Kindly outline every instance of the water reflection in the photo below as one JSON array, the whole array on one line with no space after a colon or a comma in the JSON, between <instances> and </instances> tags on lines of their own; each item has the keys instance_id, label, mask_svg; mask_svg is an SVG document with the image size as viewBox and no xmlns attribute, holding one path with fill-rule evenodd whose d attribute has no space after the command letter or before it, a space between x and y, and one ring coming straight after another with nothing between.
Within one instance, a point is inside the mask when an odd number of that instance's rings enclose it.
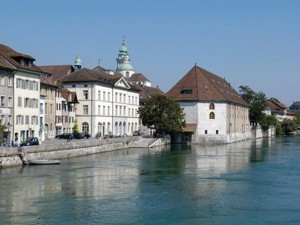
<instances>
[{"instance_id":1,"label":"water reflection","mask_svg":"<svg viewBox=\"0 0 300 225\"><path fill-rule=\"evenodd\" d=\"M111 223L119 221L132 215L134 219L131 223L144 223L148 219L156 217L157 224L168 224L163 220L168 214L165 210L172 210L179 213L172 217L178 219L191 214L198 215L209 208L217 211L229 201L227 195L234 196L236 190L245 190L249 188L244 173L251 169L253 164L268 161L270 157L283 151L283 146L289 147L290 142L283 139L259 139L227 145L202 146L196 145L165 147L159 147L151 149L133 149L106 153L64 160L61 165L14 168L0 170L0 217L5 223L18 224L39 223L37 224L54 223L63 219L64 223L71 222L78 224L84 223L88 220L96 221L100 219ZM109 222L107 218L114 218ZM213 203L219 205L213 207ZM213 212L207 212L211 216Z\"/></svg>"}]
</instances>

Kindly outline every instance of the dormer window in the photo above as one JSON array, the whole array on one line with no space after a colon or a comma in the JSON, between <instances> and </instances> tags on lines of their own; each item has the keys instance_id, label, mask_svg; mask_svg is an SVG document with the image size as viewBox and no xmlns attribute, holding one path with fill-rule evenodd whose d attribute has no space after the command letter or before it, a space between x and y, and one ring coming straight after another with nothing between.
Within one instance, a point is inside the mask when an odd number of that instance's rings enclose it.
<instances>
[{"instance_id":1,"label":"dormer window","mask_svg":"<svg viewBox=\"0 0 300 225\"><path fill-rule=\"evenodd\" d=\"M21 66L25 66L25 61L26 60L22 59L20 61Z\"/></svg>"},{"instance_id":2,"label":"dormer window","mask_svg":"<svg viewBox=\"0 0 300 225\"><path fill-rule=\"evenodd\" d=\"M191 89L185 89L181 90L180 94L192 94L193 90Z\"/></svg>"},{"instance_id":3,"label":"dormer window","mask_svg":"<svg viewBox=\"0 0 300 225\"><path fill-rule=\"evenodd\" d=\"M30 67L31 69L32 65L32 61L29 60L28 63L28 67Z\"/></svg>"}]
</instances>

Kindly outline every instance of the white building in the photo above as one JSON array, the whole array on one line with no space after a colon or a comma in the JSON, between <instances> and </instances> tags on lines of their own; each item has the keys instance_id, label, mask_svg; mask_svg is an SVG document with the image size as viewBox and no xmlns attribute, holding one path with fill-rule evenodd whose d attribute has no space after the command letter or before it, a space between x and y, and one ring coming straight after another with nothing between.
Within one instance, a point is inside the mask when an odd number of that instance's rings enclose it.
<instances>
[{"instance_id":1,"label":"white building","mask_svg":"<svg viewBox=\"0 0 300 225\"><path fill-rule=\"evenodd\" d=\"M139 90L130 85L121 74L117 73L115 75L111 75L105 72L83 68L62 78L63 86L72 92L76 92L79 104L76 107L76 117L80 131L90 133L93 137L99 134L104 135L108 134L115 135L132 135L134 131L139 129L138 125L139 119L137 112L139 105Z\"/></svg>"},{"instance_id":2,"label":"white building","mask_svg":"<svg viewBox=\"0 0 300 225\"><path fill-rule=\"evenodd\" d=\"M169 97L177 101L184 109L185 117L187 125L184 129L183 134L180 136L181 140L177 139L178 142L207 143L228 143L247 139L251 137L249 117L249 108L237 92L232 88L228 82L218 76L211 73L195 65L175 86L171 88L167 94Z\"/></svg>"}]
</instances>

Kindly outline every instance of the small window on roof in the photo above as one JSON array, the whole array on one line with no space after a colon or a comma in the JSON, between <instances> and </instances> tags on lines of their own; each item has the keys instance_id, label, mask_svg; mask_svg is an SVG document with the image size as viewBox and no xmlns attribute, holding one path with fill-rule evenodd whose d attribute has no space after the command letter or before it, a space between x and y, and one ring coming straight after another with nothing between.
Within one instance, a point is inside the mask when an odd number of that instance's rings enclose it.
<instances>
[{"instance_id":1,"label":"small window on roof","mask_svg":"<svg viewBox=\"0 0 300 225\"><path fill-rule=\"evenodd\" d=\"M192 94L193 90L192 92L192 89L183 89L183 91L182 89L180 93L183 94Z\"/></svg>"}]
</instances>

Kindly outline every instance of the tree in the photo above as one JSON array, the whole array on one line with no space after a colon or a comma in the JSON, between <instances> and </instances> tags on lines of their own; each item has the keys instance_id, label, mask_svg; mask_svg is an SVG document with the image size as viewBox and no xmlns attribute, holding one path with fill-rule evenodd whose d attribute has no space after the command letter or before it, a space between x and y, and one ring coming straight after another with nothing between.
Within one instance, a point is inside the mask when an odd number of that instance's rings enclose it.
<instances>
[{"instance_id":1,"label":"tree","mask_svg":"<svg viewBox=\"0 0 300 225\"><path fill-rule=\"evenodd\" d=\"M139 108L138 112L144 126L146 126L149 128L158 130L167 133L180 132L185 125L185 120L183 110L178 103L171 99L163 95L153 95L148 101L146 101L144 105Z\"/></svg>"},{"instance_id":2,"label":"tree","mask_svg":"<svg viewBox=\"0 0 300 225\"><path fill-rule=\"evenodd\" d=\"M287 135L292 134L293 132L297 130L297 126L296 121L288 119L284 119L281 123L284 134Z\"/></svg>"},{"instance_id":3,"label":"tree","mask_svg":"<svg viewBox=\"0 0 300 225\"><path fill-rule=\"evenodd\" d=\"M259 92L257 93L254 91L248 86L240 86L239 88L239 92L244 101L246 101L250 106L249 114L250 122L253 123L259 123L264 119L264 115L266 115L262 112L266 109L267 105L267 100L266 96L263 92Z\"/></svg>"},{"instance_id":4,"label":"tree","mask_svg":"<svg viewBox=\"0 0 300 225\"><path fill-rule=\"evenodd\" d=\"M78 122L75 118L73 129L74 134L75 133L79 133Z\"/></svg>"}]
</instances>

